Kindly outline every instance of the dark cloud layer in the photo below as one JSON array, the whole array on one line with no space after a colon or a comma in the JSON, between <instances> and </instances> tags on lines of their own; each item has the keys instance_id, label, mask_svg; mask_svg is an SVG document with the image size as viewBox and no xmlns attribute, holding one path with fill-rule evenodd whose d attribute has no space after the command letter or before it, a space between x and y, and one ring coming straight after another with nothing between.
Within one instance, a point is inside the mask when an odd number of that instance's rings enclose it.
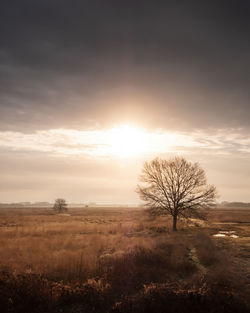
<instances>
[{"instance_id":1,"label":"dark cloud layer","mask_svg":"<svg viewBox=\"0 0 250 313\"><path fill-rule=\"evenodd\" d=\"M249 96L250 72L250 43L249 39L250 19L250 1L109 1L21 0L4 1L0 2L0 102L1 130L12 130L27 131L57 127L88 128L107 126L118 121L136 121L149 127L184 129L212 127L239 127L248 128L250 115Z\"/></svg>"}]
</instances>

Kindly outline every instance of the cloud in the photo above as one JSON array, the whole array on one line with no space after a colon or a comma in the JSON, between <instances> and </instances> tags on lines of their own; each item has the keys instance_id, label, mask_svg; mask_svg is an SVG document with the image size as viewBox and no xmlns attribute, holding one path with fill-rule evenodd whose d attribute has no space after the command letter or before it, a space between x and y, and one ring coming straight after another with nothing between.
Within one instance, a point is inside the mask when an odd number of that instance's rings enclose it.
<instances>
[{"instance_id":1,"label":"cloud","mask_svg":"<svg viewBox=\"0 0 250 313\"><path fill-rule=\"evenodd\" d=\"M106 147L111 143L107 140L114 130L79 131L64 129L47 130L33 133L0 132L0 164L5 165L0 168L1 179L0 198L2 202L25 201L25 200L36 201L47 200L52 201L59 196L63 196L69 201L75 202L94 201L102 203L138 203L138 197L134 192L142 166L143 162L157 156L168 158L177 154L182 155L188 160L194 162L199 162L207 174L209 183L215 184L218 188L222 200L230 200L249 201L249 174L250 164L249 151L244 151L250 147L250 138L242 134L240 129L226 129L218 131L187 133L144 132L152 150L137 156L122 158L114 154L110 154L111 150Z\"/></svg>"},{"instance_id":2,"label":"cloud","mask_svg":"<svg viewBox=\"0 0 250 313\"><path fill-rule=\"evenodd\" d=\"M138 201L133 189L143 160L158 155L166 157L176 154L183 154L190 160L199 161L208 173L209 180L217 184L225 200L249 200L249 160L250 108L249 104L250 64L249 20L250 6L249 1L160 1L156 4L152 1L120 1L76 0L70 3L66 0L42 1L22 0L4 1L0 1L0 145L1 157L1 201L54 199L60 193L73 200L90 199L101 201ZM151 147L135 159L111 157L110 142L102 136L116 124L133 124L146 129Z\"/></svg>"},{"instance_id":3,"label":"cloud","mask_svg":"<svg viewBox=\"0 0 250 313\"><path fill-rule=\"evenodd\" d=\"M30 131L58 128L65 128L86 130L101 127L109 127L116 121L124 122L132 121L143 124L144 127L170 129L174 131L213 128L241 127L249 130L249 120L250 116L248 87L250 82L250 47L248 37L250 4L245 1L235 2L201 3L197 1L179 2L165 1L156 5L151 1L126 2L76 1L72 4L65 0L51 2L47 0L36 2L30 0L20 1L1 1L0 7L1 35L0 58L0 100L1 130Z\"/></svg>"},{"instance_id":4,"label":"cloud","mask_svg":"<svg viewBox=\"0 0 250 313\"><path fill-rule=\"evenodd\" d=\"M249 152L250 146L250 137L242 134L240 129L223 129L207 133L202 131L198 131L191 133L176 133L161 131L147 131L139 128L123 127L118 127L109 129L85 131L66 129L53 129L45 131L37 131L33 133L9 132L0 132L0 149L20 152L27 151L50 153L52 155L83 155L95 157L109 157L113 158L117 157L116 153L118 148L121 153L123 145L127 150L133 149L133 157L137 155L140 157L151 156L169 152L178 152L191 153L195 150L204 154L215 153L223 155L239 153L243 154Z\"/></svg>"}]
</instances>

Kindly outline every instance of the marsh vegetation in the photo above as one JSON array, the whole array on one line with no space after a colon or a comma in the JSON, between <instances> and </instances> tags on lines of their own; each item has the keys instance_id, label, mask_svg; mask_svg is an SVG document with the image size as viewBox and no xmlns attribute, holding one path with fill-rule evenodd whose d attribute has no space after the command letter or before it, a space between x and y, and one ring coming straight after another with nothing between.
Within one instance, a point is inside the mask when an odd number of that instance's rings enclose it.
<instances>
[{"instance_id":1,"label":"marsh vegetation","mask_svg":"<svg viewBox=\"0 0 250 313\"><path fill-rule=\"evenodd\" d=\"M192 307L196 312L248 312L248 297L250 290L250 213L249 209L219 209L210 211L207 222L194 219L190 221L179 219L179 232L173 234L171 216L150 216L141 208L94 208L72 209L66 214L57 214L51 209L1 209L0 216L0 304L3 312L142 312L167 312L182 312L190 312ZM220 232L229 232L237 236L213 237Z\"/></svg>"}]
</instances>

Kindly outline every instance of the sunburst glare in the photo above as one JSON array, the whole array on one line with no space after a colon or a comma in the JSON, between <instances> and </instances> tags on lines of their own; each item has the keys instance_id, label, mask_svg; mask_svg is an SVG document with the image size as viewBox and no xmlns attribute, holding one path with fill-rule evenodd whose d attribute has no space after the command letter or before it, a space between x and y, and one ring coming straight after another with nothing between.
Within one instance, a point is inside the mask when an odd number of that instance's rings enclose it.
<instances>
[{"instance_id":1,"label":"sunburst glare","mask_svg":"<svg viewBox=\"0 0 250 313\"><path fill-rule=\"evenodd\" d=\"M142 129L128 125L124 125L113 128L107 132L109 149L111 154L120 157L130 157L138 155L146 152L147 148L147 136L146 132Z\"/></svg>"}]
</instances>

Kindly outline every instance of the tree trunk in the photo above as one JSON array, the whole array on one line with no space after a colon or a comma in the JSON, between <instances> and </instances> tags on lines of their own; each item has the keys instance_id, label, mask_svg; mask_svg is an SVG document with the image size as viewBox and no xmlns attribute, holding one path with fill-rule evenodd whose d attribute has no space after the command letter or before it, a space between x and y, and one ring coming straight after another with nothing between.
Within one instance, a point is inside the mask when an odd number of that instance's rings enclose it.
<instances>
[{"instance_id":1,"label":"tree trunk","mask_svg":"<svg viewBox=\"0 0 250 313\"><path fill-rule=\"evenodd\" d=\"M177 231L177 216L174 215L173 218L173 231Z\"/></svg>"}]
</instances>

